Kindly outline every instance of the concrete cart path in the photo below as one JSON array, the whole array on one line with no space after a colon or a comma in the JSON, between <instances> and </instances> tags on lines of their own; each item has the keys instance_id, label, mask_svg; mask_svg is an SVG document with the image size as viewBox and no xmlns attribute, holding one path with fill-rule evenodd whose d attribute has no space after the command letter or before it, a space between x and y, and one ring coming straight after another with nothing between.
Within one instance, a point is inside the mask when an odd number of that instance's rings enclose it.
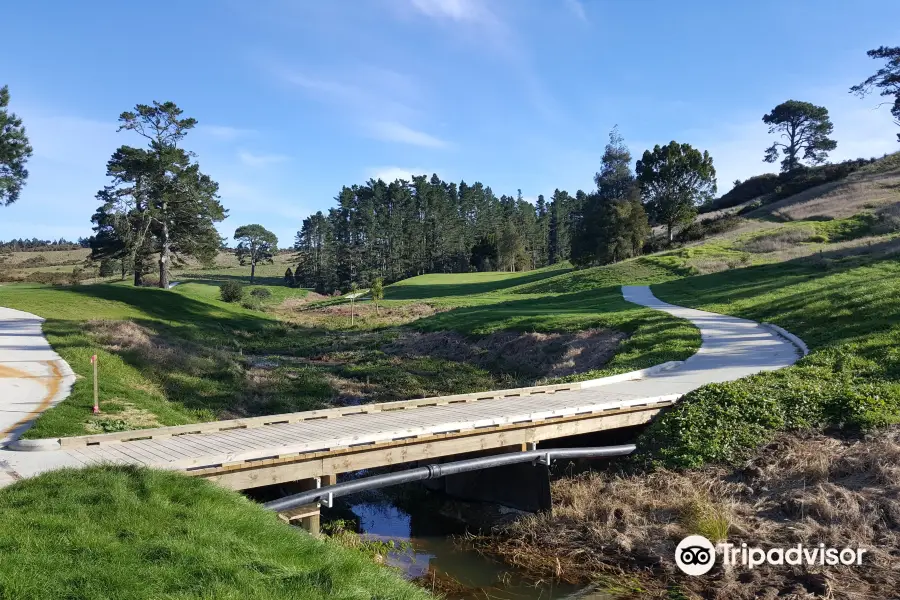
<instances>
[{"instance_id":1,"label":"concrete cart path","mask_svg":"<svg viewBox=\"0 0 900 600\"><path fill-rule=\"evenodd\" d=\"M0 451L0 466L13 477L27 476L63 465L76 466L112 462L188 471L204 476L230 469L263 469L281 461L294 461L298 455L326 456L369 444L403 447L416 439L424 440L443 435L467 435L477 444L479 434L521 425L538 428L557 419L600 418L608 411L627 410L633 407L668 404L682 395L704 384L738 379L756 373L790 366L801 356L797 346L771 329L752 321L668 304L657 299L647 286L625 286L621 289L626 300L688 320L700 330L703 343L696 355L663 369L572 384L564 388L549 386L454 397L327 410L181 427L143 430L138 433L109 434L66 439L65 446L56 451L36 452ZM46 440L58 448L56 440Z\"/></svg>"},{"instance_id":2,"label":"concrete cart path","mask_svg":"<svg viewBox=\"0 0 900 600\"><path fill-rule=\"evenodd\" d=\"M4 445L20 436L42 412L68 396L75 377L68 365L52 348L42 333L43 318L26 312L0 307L0 445Z\"/></svg>"}]
</instances>

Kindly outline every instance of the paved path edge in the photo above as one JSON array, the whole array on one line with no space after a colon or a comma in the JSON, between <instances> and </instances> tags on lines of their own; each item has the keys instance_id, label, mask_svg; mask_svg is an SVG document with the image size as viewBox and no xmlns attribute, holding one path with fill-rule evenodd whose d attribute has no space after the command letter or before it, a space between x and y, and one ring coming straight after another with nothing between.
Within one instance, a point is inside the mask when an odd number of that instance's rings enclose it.
<instances>
[{"instance_id":1,"label":"paved path edge","mask_svg":"<svg viewBox=\"0 0 900 600\"><path fill-rule=\"evenodd\" d=\"M804 357L808 355L810 352L805 342L797 336L778 326L770 323L763 322L760 325L765 328L786 339L796 346Z\"/></svg>"}]
</instances>

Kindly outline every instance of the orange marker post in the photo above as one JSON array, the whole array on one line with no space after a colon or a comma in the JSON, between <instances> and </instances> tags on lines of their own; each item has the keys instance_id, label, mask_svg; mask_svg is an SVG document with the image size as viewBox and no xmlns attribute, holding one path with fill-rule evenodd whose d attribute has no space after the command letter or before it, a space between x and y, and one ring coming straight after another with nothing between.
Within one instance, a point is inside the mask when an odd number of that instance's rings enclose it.
<instances>
[{"instance_id":1,"label":"orange marker post","mask_svg":"<svg viewBox=\"0 0 900 600\"><path fill-rule=\"evenodd\" d=\"M94 399L93 414L100 414L99 403L98 380L98 358L96 354L91 356L91 362L93 366Z\"/></svg>"}]
</instances>

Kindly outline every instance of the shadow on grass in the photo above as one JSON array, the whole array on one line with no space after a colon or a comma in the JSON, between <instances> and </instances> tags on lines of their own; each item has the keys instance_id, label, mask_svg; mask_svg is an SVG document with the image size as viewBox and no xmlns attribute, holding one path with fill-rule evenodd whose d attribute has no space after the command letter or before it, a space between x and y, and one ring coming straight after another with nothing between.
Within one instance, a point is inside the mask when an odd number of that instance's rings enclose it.
<instances>
[{"instance_id":1,"label":"shadow on grass","mask_svg":"<svg viewBox=\"0 0 900 600\"><path fill-rule=\"evenodd\" d=\"M237 281L246 285L284 286L285 282L284 278L280 276L265 277L257 275L251 285L249 273L246 275L238 275L211 273L207 274L203 273L183 273L174 278L180 281L185 282L199 283L204 282L211 282L220 283L226 281Z\"/></svg>"},{"instance_id":2,"label":"shadow on grass","mask_svg":"<svg viewBox=\"0 0 900 600\"><path fill-rule=\"evenodd\" d=\"M555 270L544 270L524 273L518 276L488 281L451 284L443 284L439 283L431 284L392 285L385 288L385 298L391 300L411 300L437 298L452 296L467 296L496 291L525 284L560 275L569 271L561 269Z\"/></svg>"},{"instance_id":3,"label":"shadow on grass","mask_svg":"<svg viewBox=\"0 0 900 600\"><path fill-rule=\"evenodd\" d=\"M689 269L683 266L665 263L650 255L617 263L571 271L550 279L533 283L511 291L516 294L563 293L572 293L620 284L629 284L634 285L655 283L689 275Z\"/></svg>"},{"instance_id":4,"label":"shadow on grass","mask_svg":"<svg viewBox=\"0 0 900 600\"><path fill-rule=\"evenodd\" d=\"M244 312L230 312L223 308L166 290L100 284L73 287L69 289L74 293L98 299L119 302L133 307L143 312L149 317L176 324L205 329L253 330L272 324L270 319Z\"/></svg>"},{"instance_id":5,"label":"shadow on grass","mask_svg":"<svg viewBox=\"0 0 900 600\"><path fill-rule=\"evenodd\" d=\"M825 252L812 258L801 258L782 263L754 266L664 283L652 287L660 298L672 303L712 310L727 310L731 314L759 321L773 322L799 336L813 349L850 343L859 345L858 352L865 356L883 356L882 352L875 352L875 337L900 327L900 264L895 257L878 256L878 251L889 248L891 241L865 248L871 255L846 256L846 250ZM830 263L820 259L834 259Z\"/></svg>"}]
</instances>

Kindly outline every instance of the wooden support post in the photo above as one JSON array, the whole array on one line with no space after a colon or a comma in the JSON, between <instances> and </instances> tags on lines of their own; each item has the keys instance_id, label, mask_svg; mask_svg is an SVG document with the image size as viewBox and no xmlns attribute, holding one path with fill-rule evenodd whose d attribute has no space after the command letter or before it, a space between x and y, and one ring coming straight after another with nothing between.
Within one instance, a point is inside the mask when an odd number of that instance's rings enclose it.
<instances>
[{"instance_id":1,"label":"wooden support post","mask_svg":"<svg viewBox=\"0 0 900 600\"><path fill-rule=\"evenodd\" d=\"M98 371L98 358L96 354L91 356L91 361L93 368L93 396L94 402L93 409L93 413L96 414L100 413L99 404L99 394Z\"/></svg>"},{"instance_id":2,"label":"wooden support post","mask_svg":"<svg viewBox=\"0 0 900 600\"><path fill-rule=\"evenodd\" d=\"M304 513L300 516L301 520L301 525L306 531L312 535L319 535L320 531L320 513L318 505L310 505L302 508L304 508ZM306 479L299 482L301 491L306 491L319 488L322 485L319 477L314 478Z\"/></svg>"}]
</instances>

